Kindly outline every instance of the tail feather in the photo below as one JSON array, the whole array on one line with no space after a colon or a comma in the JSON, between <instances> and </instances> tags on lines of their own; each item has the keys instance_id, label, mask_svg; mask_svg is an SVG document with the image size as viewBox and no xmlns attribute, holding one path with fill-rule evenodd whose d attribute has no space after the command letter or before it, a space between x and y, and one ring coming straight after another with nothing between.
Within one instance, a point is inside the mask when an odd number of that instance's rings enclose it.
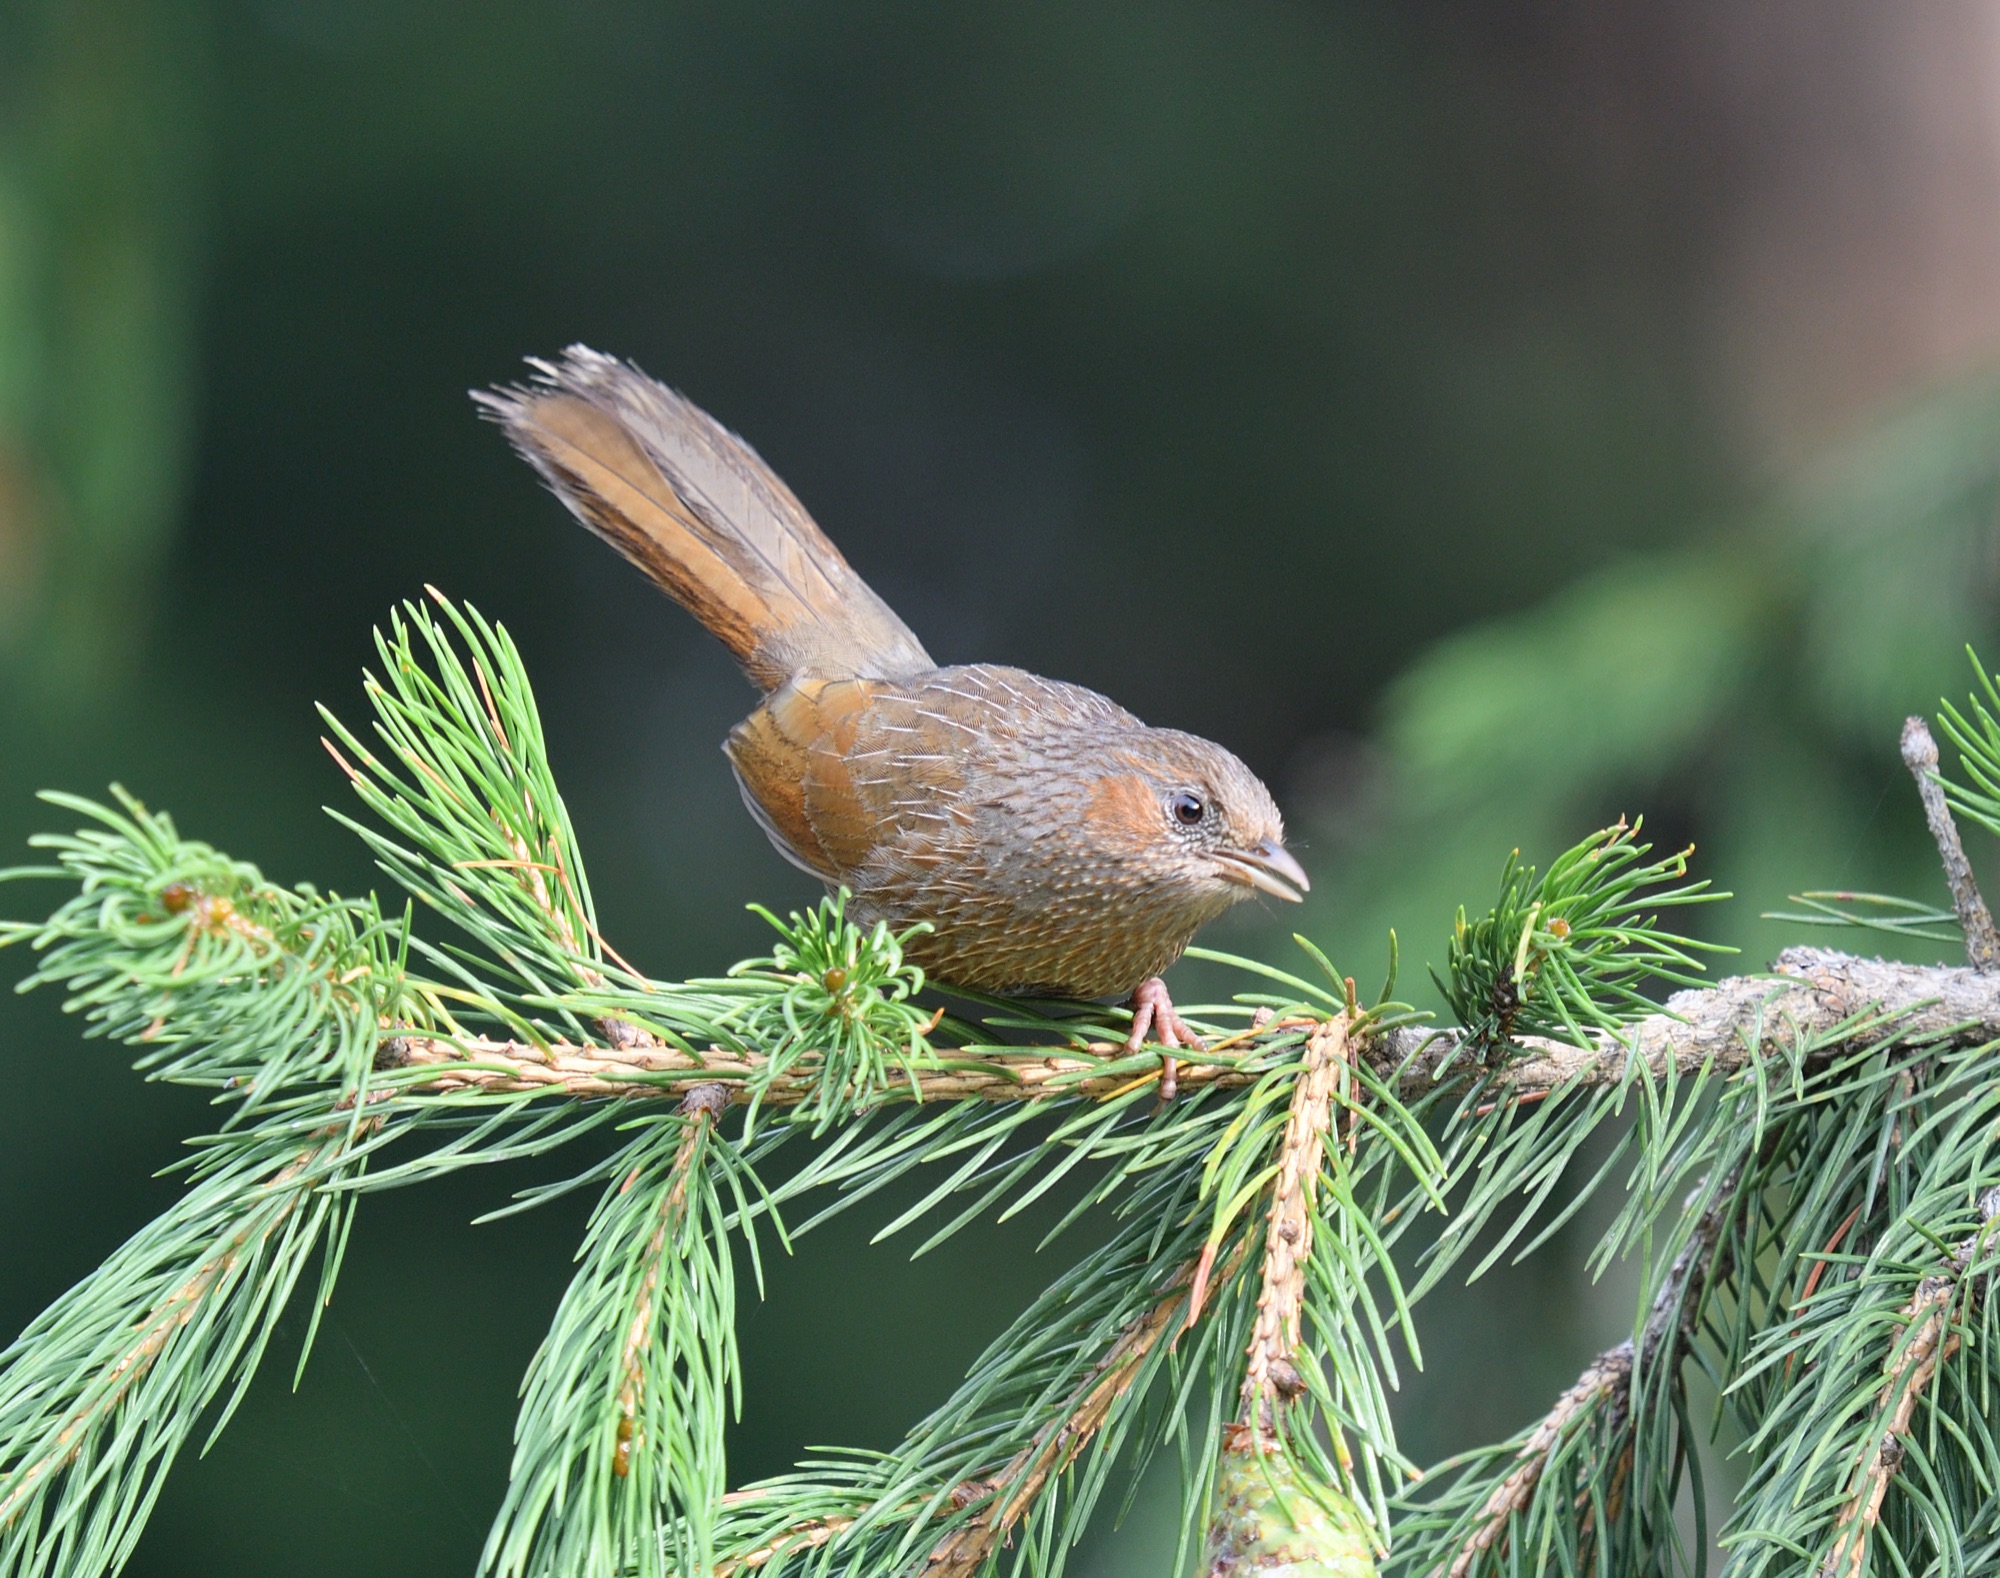
<instances>
[{"instance_id":1,"label":"tail feather","mask_svg":"<svg viewBox=\"0 0 2000 1578\"><path fill-rule=\"evenodd\" d=\"M748 445L690 402L625 362L576 344L554 362L530 360L536 376L526 384L472 394L575 516L637 566L721 640L755 683L768 692L805 670L836 677L905 679L935 666L915 636L856 574L791 493Z\"/></svg>"}]
</instances>

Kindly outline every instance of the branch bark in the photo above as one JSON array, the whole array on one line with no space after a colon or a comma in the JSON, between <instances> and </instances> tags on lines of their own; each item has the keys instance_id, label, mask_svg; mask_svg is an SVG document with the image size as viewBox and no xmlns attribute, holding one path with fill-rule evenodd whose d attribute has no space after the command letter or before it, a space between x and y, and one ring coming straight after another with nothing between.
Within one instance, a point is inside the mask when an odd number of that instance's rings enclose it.
<instances>
[{"instance_id":1,"label":"branch bark","mask_svg":"<svg viewBox=\"0 0 2000 1578\"><path fill-rule=\"evenodd\" d=\"M1822 1056L1892 1034L1907 1042L1975 1044L2000 1037L2000 978L1962 966L1923 966L1863 957L1812 947L1794 947L1781 953L1768 975L1725 978L1712 987L1679 991L1655 1014L1583 1048L1535 1038L1517 1042L1527 1055L1494 1072L1496 1087L1521 1094L1544 1093L1572 1082L1593 1086L1619 1083L1638 1058L1654 1077L1691 1073L1706 1063L1719 1072L1730 1073L1760 1059L1786 1060L1802 1045L1823 1047ZM1400 1093L1411 1098L1435 1087L1437 1078L1470 1080L1473 1070L1443 1069L1463 1040L1459 1033L1404 1028L1386 1038L1375 1059L1377 1068L1400 1069Z\"/></svg>"}]
</instances>

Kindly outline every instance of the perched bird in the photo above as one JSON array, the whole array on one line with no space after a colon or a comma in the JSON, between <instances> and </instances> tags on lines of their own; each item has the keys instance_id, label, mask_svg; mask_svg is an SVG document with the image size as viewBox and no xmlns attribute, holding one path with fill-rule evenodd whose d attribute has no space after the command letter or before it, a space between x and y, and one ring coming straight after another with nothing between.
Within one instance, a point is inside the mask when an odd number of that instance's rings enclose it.
<instances>
[{"instance_id":1,"label":"perched bird","mask_svg":"<svg viewBox=\"0 0 2000 1578\"><path fill-rule=\"evenodd\" d=\"M899 617L859 578L794 497L749 446L688 401L627 363L576 345L521 384L474 395L570 510L697 618L731 653L765 697L724 744L746 805L781 854L830 886L846 885L857 920L934 929L911 939L907 953L939 982L989 993L1131 1000L1130 1046L1200 1047L1159 980L1203 924L1256 892L1295 902L1310 884L1283 841L1282 818L1266 786L1231 752L1185 732L1150 727L1092 690L993 664L939 667Z\"/></svg>"}]
</instances>

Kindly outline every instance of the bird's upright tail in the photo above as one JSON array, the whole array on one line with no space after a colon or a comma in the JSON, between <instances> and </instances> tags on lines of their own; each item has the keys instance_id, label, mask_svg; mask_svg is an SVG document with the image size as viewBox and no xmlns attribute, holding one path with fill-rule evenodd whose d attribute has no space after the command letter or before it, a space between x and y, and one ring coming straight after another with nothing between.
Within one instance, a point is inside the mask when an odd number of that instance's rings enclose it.
<instances>
[{"instance_id":1,"label":"bird's upright tail","mask_svg":"<svg viewBox=\"0 0 2000 1578\"><path fill-rule=\"evenodd\" d=\"M790 492L748 445L690 402L627 363L575 344L554 362L531 360L535 375L525 384L474 393L474 398L577 517L643 571L721 640L754 682L768 693L805 670L839 677L904 678L934 666L915 636L858 576Z\"/></svg>"}]
</instances>

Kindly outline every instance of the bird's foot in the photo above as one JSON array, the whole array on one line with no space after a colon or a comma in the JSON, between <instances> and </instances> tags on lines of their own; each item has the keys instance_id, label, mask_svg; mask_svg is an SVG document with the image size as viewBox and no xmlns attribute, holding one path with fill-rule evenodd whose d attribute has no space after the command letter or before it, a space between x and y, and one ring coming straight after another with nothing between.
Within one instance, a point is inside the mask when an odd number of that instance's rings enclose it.
<instances>
[{"instance_id":1,"label":"bird's foot","mask_svg":"<svg viewBox=\"0 0 2000 1578\"><path fill-rule=\"evenodd\" d=\"M1204 1043L1178 1015L1163 980L1156 975L1145 980L1134 990L1131 1000L1133 1019L1126 1045L1127 1051L1135 1053L1143 1048L1150 1035L1162 1048L1205 1050ZM1172 1101L1177 1093L1177 1059L1168 1055L1163 1057L1160 1100Z\"/></svg>"}]
</instances>

